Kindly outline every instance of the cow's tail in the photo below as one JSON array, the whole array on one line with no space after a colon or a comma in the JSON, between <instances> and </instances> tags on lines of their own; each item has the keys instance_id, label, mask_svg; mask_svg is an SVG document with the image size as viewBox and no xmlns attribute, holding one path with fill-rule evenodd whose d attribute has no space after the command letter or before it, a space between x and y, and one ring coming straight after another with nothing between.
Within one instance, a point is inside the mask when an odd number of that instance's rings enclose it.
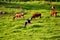
<instances>
[{"instance_id":1,"label":"cow's tail","mask_svg":"<svg viewBox=\"0 0 60 40\"><path fill-rule=\"evenodd\" d=\"M27 24L27 22L25 22L24 28L26 28Z\"/></svg>"}]
</instances>

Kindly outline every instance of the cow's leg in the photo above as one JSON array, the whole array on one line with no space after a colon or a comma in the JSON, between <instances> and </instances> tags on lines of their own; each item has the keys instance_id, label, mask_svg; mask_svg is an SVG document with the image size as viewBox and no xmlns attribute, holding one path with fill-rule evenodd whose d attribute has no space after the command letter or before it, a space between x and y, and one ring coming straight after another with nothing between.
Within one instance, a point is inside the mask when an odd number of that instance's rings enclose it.
<instances>
[{"instance_id":1,"label":"cow's leg","mask_svg":"<svg viewBox=\"0 0 60 40\"><path fill-rule=\"evenodd\" d=\"M57 13L56 12L55 17L57 17Z\"/></svg>"},{"instance_id":2,"label":"cow's leg","mask_svg":"<svg viewBox=\"0 0 60 40\"><path fill-rule=\"evenodd\" d=\"M32 19L36 19L34 16Z\"/></svg>"},{"instance_id":3,"label":"cow's leg","mask_svg":"<svg viewBox=\"0 0 60 40\"><path fill-rule=\"evenodd\" d=\"M24 27L25 29L27 25L27 22L25 22Z\"/></svg>"},{"instance_id":4,"label":"cow's leg","mask_svg":"<svg viewBox=\"0 0 60 40\"><path fill-rule=\"evenodd\" d=\"M40 16L41 19L41 14L39 14L38 18Z\"/></svg>"},{"instance_id":5,"label":"cow's leg","mask_svg":"<svg viewBox=\"0 0 60 40\"><path fill-rule=\"evenodd\" d=\"M41 14L40 17L41 19Z\"/></svg>"},{"instance_id":6,"label":"cow's leg","mask_svg":"<svg viewBox=\"0 0 60 40\"><path fill-rule=\"evenodd\" d=\"M53 14L50 14L50 16L53 16Z\"/></svg>"},{"instance_id":7,"label":"cow's leg","mask_svg":"<svg viewBox=\"0 0 60 40\"><path fill-rule=\"evenodd\" d=\"M19 14L18 18L22 17L20 16Z\"/></svg>"},{"instance_id":8,"label":"cow's leg","mask_svg":"<svg viewBox=\"0 0 60 40\"><path fill-rule=\"evenodd\" d=\"M19 16L16 16L16 18L19 18Z\"/></svg>"},{"instance_id":9,"label":"cow's leg","mask_svg":"<svg viewBox=\"0 0 60 40\"><path fill-rule=\"evenodd\" d=\"M20 17L23 19L23 16Z\"/></svg>"},{"instance_id":10,"label":"cow's leg","mask_svg":"<svg viewBox=\"0 0 60 40\"><path fill-rule=\"evenodd\" d=\"M31 19L32 21L32 16Z\"/></svg>"}]
</instances>

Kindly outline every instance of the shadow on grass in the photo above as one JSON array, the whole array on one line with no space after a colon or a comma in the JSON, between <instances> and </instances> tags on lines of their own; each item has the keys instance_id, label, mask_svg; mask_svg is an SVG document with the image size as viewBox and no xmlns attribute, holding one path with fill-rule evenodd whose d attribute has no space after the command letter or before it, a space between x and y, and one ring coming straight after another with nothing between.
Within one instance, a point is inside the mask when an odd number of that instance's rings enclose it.
<instances>
[{"instance_id":1,"label":"shadow on grass","mask_svg":"<svg viewBox=\"0 0 60 40\"><path fill-rule=\"evenodd\" d=\"M46 16L48 17L44 17L48 19L49 17L50 19L50 16Z\"/></svg>"},{"instance_id":2,"label":"shadow on grass","mask_svg":"<svg viewBox=\"0 0 60 40\"><path fill-rule=\"evenodd\" d=\"M58 17L60 17L60 15L55 16Z\"/></svg>"},{"instance_id":3,"label":"shadow on grass","mask_svg":"<svg viewBox=\"0 0 60 40\"><path fill-rule=\"evenodd\" d=\"M2 38L4 37L0 37L0 39Z\"/></svg>"},{"instance_id":4,"label":"shadow on grass","mask_svg":"<svg viewBox=\"0 0 60 40\"><path fill-rule=\"evenodd\" d=\"M36 23L43 23L43 21L39 21Z\"/></svg>"},{"instance_id":5,"label":"shadow on grass","mask_svg":"<svg viewBox=\"0 0 60 40\"><path fill-rule=\"evenodd\" d=\"M37 28L44 27L42 25L33 25L32 28Z\"/></svg>"},{"instance_id":6,"label":"shadow on grass","mask_svg":"<svg viewBox=\"0 0 60 40\"><path fill-rule=\"evenodd\" d=\"M18 29L25 28L22 26L20 26L15 29Z\"/></svg>"},{"instance_id":7,"label":"shadow on grass","mask_svg":"<svg viewBox=\"0 0 60 40\"><path fill-rule=\"evenodd\" d=\"M20 26L16 28L17 29L12 32L13 33L21 32L22 31L18 29L22 29L24 27Z\"/></svg>"},{"instance_id":8,"label":"shadow on grass","mask_svg":"<svg viewBox=\"0 0 60 40\"><path fill-rule=\"evenodd\" d=\"M49 39L53 39L60 38L60 36L54 36Z\"/></svg>"},{"instance_id":9,"label":"shadow on grass","mask_svg":"<svg viewBox=\"0 0 60 40\"><path fill-rule=\"evenodd\" d=\"M0 40L1 40L5 37L0 37Z\"/></svg>"},{"instance_id":10,"label":"shadow on grass","mask_svg":"<svg viewBox=\"0 0 60 40\"><path fill-rule=\"evenodd\" d=\"M60 36L54 36L49 38L43 37L39 39L49 40L53 40L58 39L56 40L60 39Z\"/></svg>"},{"instance_id":11,"label":"shadow on grass","mask_svg":"<svg viewBox=\"0 0 60 40\"><path fill-rule=\"evenodd\" d=\"M11 33L15 33L20 32L22 31L15 30Z\"/></svg>"},{"instance_id":12,"label":"shadow on grass","mask_svg":"<svg viewBox=\"0 0 60 40\"><path fill-rule=\"evenodd\" d=\"M20 26L15 29L21 29L26 30L28 29L23 26Z\"/></svg>"}]
</instances>

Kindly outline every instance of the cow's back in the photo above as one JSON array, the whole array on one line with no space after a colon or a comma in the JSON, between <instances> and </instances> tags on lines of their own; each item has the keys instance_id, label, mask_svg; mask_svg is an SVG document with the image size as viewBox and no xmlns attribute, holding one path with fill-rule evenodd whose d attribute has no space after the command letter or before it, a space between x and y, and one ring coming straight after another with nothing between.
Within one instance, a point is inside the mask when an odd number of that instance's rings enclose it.
<instances>
[{"instance_id":1,"label":"cow's back","mask_svg":"<svg viewBox=\"0 0 60 40\"><path fill-rule=\"evenodd\" d=\"M35 14L33 14L32 18L38 17L42 15L37 13Z\"/></svg>"},{"instance_id":2,"label":"cow's back","mask_svg":"<svg viewBox=\"0 0 60 40\"><path fill-rule=\"evenodd\" d=\"M21 14L17 14L14 16L18 17L22 15Z\"/></svg>"},{"instance_id":3,"label":"cow's back","mask_svg":"<svg viewBox=\"0 0 60 40\"><path fill-rule=\"evenodd\" d=\"M57 12L56 11L52 11L51 14L57 14Z\"/></svg>"},{"instance_id":4,"label":"cow's back","mask_svg":"<svg viewBox=\"0 0 60 40\"><path fill-rule=\"evenodd\" d=\"M33 14L33 16L37 17L41 15L42 14Z\"/></svg>"}]
</instances>

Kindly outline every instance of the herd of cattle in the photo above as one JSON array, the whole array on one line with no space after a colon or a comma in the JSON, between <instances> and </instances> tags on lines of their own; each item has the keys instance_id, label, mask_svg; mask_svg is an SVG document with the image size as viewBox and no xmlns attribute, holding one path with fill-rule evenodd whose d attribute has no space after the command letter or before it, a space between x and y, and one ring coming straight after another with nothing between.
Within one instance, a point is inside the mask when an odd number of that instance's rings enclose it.
<instances>
[{"instance_id":1,"label":"herd of cattle","mask_svg":"<svg viewBox=\"0 0 60 40\"><path fill-rule=\"evenodd\" d=\"M33 18L40 17L41 19L41 13L37 12L35 13L30 17L32 18L27 19L24 25L25 29L27 27L25 26L29 23L31 23L31 21ZM55 16L57 16L57 12L55 10L55 6L52 6L51 9L52 10L50 15L53 16L57 17ZM20 13L22 14L16 14L13 18L13 19L21 17L22 18L24 18L24 13Z\"/></svg>"},{"instance_id":2,"label":"herd of cattle","mask_svg":"<svg viewBox=\"0 0 60 40\"><path fill-rule=\"evenodd\" d=\"M32 18L27 19L27 20L24 25L25 28L27 24L30 23L32 22L30 21L34 18L39 17L41 18L41 13L37 12L35 13L30 17ZM55 6L52 6L51 8L52 10L50 15L53 16L57 17L55 16L57 16L57 12L55 10ZM18 18L24 18L24 13L20 13L22 14L16 14L13 18L13 19ZM0 10L0 14L6 14L6 12L1 12Z\"/></svg>"},{"instance_id":3,"label":"herd of cattle","mask_svg":"<svg viewBox=\"0 0 60 40\"><path fill-rule=\"evenodd\" d=\"M55 6L52 6L51 10L52 8L52 10L50 15L53 16L57 17L55 16L57 16L57 12L55 10ZM41 13L40 13L37 12L33 14L31 18L32 19L36 17L39 17L39 15L41 19ZM24 13L20 13L22 14L16 14L13 18L13 19L21 17L24 18Z\"/></svg>"}]
</instances>

